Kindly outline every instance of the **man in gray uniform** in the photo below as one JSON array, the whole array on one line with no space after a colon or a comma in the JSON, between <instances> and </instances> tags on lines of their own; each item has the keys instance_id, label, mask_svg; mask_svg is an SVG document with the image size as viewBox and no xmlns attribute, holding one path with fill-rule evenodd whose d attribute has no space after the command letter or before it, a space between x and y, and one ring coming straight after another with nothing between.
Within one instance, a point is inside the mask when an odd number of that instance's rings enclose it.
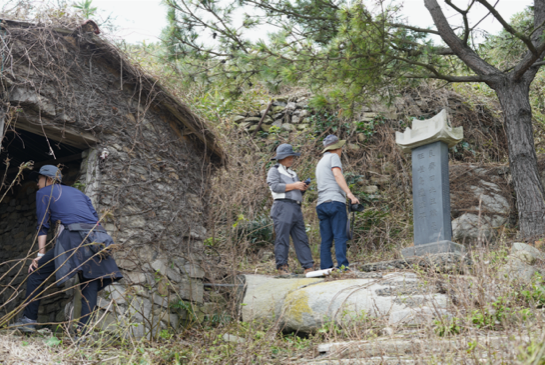
<instances>
[{"instance_id":1,"label":"man in gray uniform","mask_svg":"<svg viewBox=\"0 0 545 365\"><path fill-rule=\"evenodd\" d=\"M295 156L300 156L300 153L295 153L290 144L282 144L277 148L276 156L271 159L279 162L268 171L267 182L270 188L274 201L271 211L271 218L273 219L276 236L275 245L275 252L276 264L279 274L284 275L290 274L288 264L289 242L291 235L297 257L303 268L305 274L313 270L314 260L313 262L301 208L302 196L308 186L305 182L299 181L296 173L290 169Z\"/></svg>"}]
</instances>

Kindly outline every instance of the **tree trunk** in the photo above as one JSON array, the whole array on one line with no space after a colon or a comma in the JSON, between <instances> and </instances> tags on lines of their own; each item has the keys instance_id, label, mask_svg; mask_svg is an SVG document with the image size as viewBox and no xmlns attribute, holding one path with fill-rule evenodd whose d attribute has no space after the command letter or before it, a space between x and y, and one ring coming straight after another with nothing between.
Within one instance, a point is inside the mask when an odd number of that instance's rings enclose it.
<instances>
[{"instance_id":1,"label":"tree trunk","mask_svg":"<svg viewBox=\"0 0 545 365\"><path fill-rule=\"evenodd\" d=\"M521 239L528 241L539 239L545 233L545 203L543 195L543 187L541 182L537 165L537 157L535 151L532 121L532 113L529 98L529 82L525 80L516 82L505 76L502 81L493 85L502 106L504 117L504 123L508 140L510 169L514 184L516 195Z\"/></svg>"}]
</instances>

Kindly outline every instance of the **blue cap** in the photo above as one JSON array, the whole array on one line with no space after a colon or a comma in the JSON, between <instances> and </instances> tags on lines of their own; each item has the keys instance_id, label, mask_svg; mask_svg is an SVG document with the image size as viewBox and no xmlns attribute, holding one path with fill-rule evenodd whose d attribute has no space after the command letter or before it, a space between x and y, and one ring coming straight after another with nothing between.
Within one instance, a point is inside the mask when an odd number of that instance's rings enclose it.
<instances>
[{"instance_id":1,"label":"blue cap","mask_svg":"<svg viewBox=\"0 0 545 365\"><path fill-rule=\"evenodd\" d=\"M62 180L62 174L59 169L55 166L51 165L45 165L40 168L40 169L38 173L32 173L31 176L38 178L40 175L43 176L49 177L56 180L59 182L63 181Z\"/></svg>"},{"instance_id":2,"label":"blue cap","mask_svg":"<svg viewBox=\"0 0 545 365\"><path fill-rule=\"evenodd\" d=\"M273 160L281 160L287 157L292 156L300 156L300 153L297 153L293 151L293 147L289 144L282 144L277 147L276 154L277 155L270 159Z\"/></svg>"}]
</instances>

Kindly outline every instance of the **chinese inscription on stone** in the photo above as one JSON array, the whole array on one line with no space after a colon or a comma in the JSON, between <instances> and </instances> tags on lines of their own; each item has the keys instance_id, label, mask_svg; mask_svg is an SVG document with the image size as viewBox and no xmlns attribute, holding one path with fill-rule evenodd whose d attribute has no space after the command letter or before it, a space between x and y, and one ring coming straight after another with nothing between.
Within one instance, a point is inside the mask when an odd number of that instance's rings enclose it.
<instances>
[{"instance_id":1,"label":"chinese inscription on stone","mask_svg":"<svg viewBox=\"0 0 545 365\"><path fill-rule=\"evenodd\" d=\"M452 236L450 213L450 207L448 165L448 148L446 144L442 142L436 142L412 149L413 171L413 189L414 245L431 243L445 240L450 241Z\"/></svg>"}]
</instances>

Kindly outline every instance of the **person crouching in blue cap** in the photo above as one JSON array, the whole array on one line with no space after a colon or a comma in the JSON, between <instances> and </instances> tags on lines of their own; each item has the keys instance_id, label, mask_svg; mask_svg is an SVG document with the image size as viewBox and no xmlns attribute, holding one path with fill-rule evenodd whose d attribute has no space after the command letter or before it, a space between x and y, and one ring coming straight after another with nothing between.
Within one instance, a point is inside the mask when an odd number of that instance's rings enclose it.
<instances>
[{"instance_id":1,"label":"person crouching in blue cap","mask_svg":"<svg viewBox=\"0 0 545 365\"><path fill-rule=\"evenodd\" d=\"M276 267L280 275L289 275L288 256L289 251L290 235L291 235L297 257L304 270L305 274L313 270L314 262L312 257L301 209L302 195L306 191L308 186L305 182L301 182L296 174L291 168L295 157L301 154L294 152L291 144L281 144L276 151L276 155L270 160L277 160L278 163L268 170L267 182L271 191L274 201L271 211L271 217L274 223L274 228L276 236L275 243L275 249Z\"/></svg>"},{"instance_id":2,"label":"person crouching in blue cap","mask_svg":"<svg viewBox=\"0 0 545 365\"><path fill-rule=\"evenodd\" d=\"M57 285L61 285L75 274L79 274L82 297L81 317L78 326L78 333L82 334L91 314L94 310L97 302L97 293L112 282L121 279L122 275L117 266L113 257L100 248L113 244L113 240L99 223L99 217L89 198L76 188L61 185L62 177L60 170L53 165L45 165L37 172L32 172L31 177L36 178L38 187L36 198L38 241L39 251L29 268L24 312L22 318L11 326L24 332L34 332L37 321L40 297L47 286L42 284L54 273ZM55 247L46 252L46 240L50 224L49 220L53 223L60 222Z\"/></svg>"}]
</instances>

